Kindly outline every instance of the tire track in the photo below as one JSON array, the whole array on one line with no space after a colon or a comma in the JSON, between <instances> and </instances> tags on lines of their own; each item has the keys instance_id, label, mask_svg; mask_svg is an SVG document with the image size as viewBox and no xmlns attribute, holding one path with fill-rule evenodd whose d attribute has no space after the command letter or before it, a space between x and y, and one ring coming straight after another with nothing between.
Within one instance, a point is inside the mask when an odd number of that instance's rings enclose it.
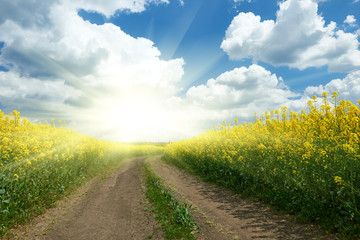
<instances>
[{"instance_id":1,"label":"tire track","mask_svg":"<svg viewBox=\"0 0 360 240\"><path fill-rule=\"evenodd\" d=\"M335 239L331 236L324 236L321 232L318 227L308 224L302 224L294 222L288 220L288 216L282 215L276 215L269 207L264 204L236 197L231 191L201 181L195 176L191 175L184 171L169 165L161 161L157 158L149 161L152 167L158 175L164 179L168 184L174 188L180 198L184 201L192 205L195 210L195 218L202 231L197 237L200 239L214 239L218 240L223 239L239 239L243 240L252 239L325 239Z\"/></svg>"}]
</instances>

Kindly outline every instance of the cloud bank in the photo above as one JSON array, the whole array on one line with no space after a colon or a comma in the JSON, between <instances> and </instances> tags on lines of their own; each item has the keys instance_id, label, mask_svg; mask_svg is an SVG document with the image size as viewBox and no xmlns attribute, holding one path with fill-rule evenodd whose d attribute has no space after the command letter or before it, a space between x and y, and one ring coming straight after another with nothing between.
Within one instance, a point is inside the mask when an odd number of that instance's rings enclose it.
<instances>
[{"instance_id":1,"label":"cloud bank","mask_svg":"<svg viewBox=\"0 0 360 240\"><path fill-rule=\"evenodd\" d=\"M0 65L9 66L9 71L0 73L0 100L6 111L16 109L35 121L53 117L58 117L69 122L78 129L100 136L108 130L109 126L101 126L101 122L95 122L100 119L106 125L106 118L112 118L111 114L117 109L116 105L125 101L129 102L136 98L146 101L161 101L176 94L179 90L177 85L184 73L183 66L185 61L180 58L167 61L161 59L161 54L152 41L144 38L135 38L129 35L113 24L96 25L82 19L77 12L80 8L101 13L108 17L120 11L139 12L144 10L148 4L168 4L166 0L109 1L105 3L98 1L67 1L53 0L39 4L32 1L2 1L0 5L0 32L5 33L0 35L0 42L4 42L0 57ZM95 117L103 108L108 108L107 117ZM113 106L99 106L100 101L109 103L110 99ZM97 124L96 131L91 131Z\"/></svg>"},{"instance_id":2,"label":"cloud bank","mask_svg":"<svg viewBox=\"0 0 360 240\"><path fill-rule=\"evenodd\" d=\"M221 48L233 59L253 58L255 63L248 67L239 67L225 72L203 84L195 85L185 90L181 88L185 61L181 58L162 60L160 50L147 38L134 38L113 24L96 25L82 19L78 14L79 8L101 13L107 17L116 14L142 12L151 4L169 4L168 0L112 0L105 3L96 0L86 1L55 0L38 3L29 0L23 1L14 0L0 2L0 33L0 42L4 43L0 56L0 65L7 67L9 71L0 71L0 104L7 113L15 109L35 122L54 118L67 121L70 126L89 135L108 140L127 141L170 141L193 136L224 121L230 122L237 117L240 121L254 121L254 112L262 113L285 105L296 111L304 108L308 99L314 94L321 95L322 91L338 91L340 96L355 102L360 95L359 44L356 34L337 30L334 21L327 25L317 10L317 2L308 0L288 0L280 3L276 21L268 20L263 21L252 13L239 13L228 28ZM257 61L264 61L276 66L282 65L300 69L323 66L328 66L329 71L340 71L350 73L343 79L335 79L325 85L307 87L304 93L296 93L287 87L283 79L260 65ZM344 24L356 24L356 19L348 15Z\"/></svg>"},{"instance_id":3,"label":"cloud bank","mask_svg":"<svg viewBox=\"0 0 360 240\"><path fill-rule=\"evenodd\" d=\"M359 69L360 65L360 59L359 42L355 33L347 33L342 30L337 30L335 22L330 22L327 26L322 16L318 14L318 3L312 0L287 0L279 4L279 9L276 14L276 21L270 20L266 20L262 21L260 16L257 16L252 13L241 13L233 19L232 23L227 29L225 38L220 47L233 59L253 58L256 61L261 61L269 63L275 66L287 66L302 70L311 67L315 67L328 66L329 72L349 72Z\"/></svg>"}]
</instances>

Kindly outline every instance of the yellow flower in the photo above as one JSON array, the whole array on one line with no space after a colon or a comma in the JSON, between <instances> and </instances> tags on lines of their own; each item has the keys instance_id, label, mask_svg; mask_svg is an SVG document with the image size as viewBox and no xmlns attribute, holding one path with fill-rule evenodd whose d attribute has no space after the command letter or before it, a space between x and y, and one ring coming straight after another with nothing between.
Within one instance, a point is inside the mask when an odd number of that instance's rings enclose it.
<instances>
[{"instance_id":1,"label":"yellow flower","mask_svg":"<svg viewBox=\"0 0 360 240\"><path fill-rule=\"evenodd\" d=\"M343 185L343 181L341 177L339 176L335 176L334 179L335 183L337 183L339 185Z\"/></svg>"}]
</instances>

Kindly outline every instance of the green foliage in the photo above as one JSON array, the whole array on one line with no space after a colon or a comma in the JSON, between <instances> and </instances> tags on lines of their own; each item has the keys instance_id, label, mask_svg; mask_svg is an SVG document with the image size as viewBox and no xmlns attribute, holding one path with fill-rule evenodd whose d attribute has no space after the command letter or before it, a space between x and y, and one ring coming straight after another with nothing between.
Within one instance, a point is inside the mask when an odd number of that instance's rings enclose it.
<instances>
[{"instance_id":1,"label":"green foliage","mask_svg":"<svg viewBox=\"0 0 360 240\"><path fill-rule=\"evenodd\" d=\"M146 182L147 190L146 195L150 202L152 203L154 210L157 214L157 220L161 223L164 234L167 239L195 239L193 234L199 230L195 222L192 218L191 206L176 199L172 193L171 189L167 187L162 184L162 180L157 176L146 166L145 166L144 170L146 178Z\"/></svg>"},{"instance_id":2,"label":"green foliage","mask_svg":"<svg viewBox=\"0 0 360 240\"><path fill-rule=\"evenodd\" d=\"M318 108L316 97L308 103L308 114L305 110L299 115L293 112L288 113L286 107L270 113L266 112L261 119L257 119L255 123L248 123L231 125L224 123L220 129L216 128L191 139L168 144L165 148L164 158L171 162L197 173L204 178L230 188L247 196L267 202L280 209L296 215L299 220L304 220L318 223L328 230L339 232L345 236L360 238L360 108L348 101L338 101L337 93L333 93L333 109L327 98L327 94L323 93L323 104Z\"/></svg>"},{"instance_id":3,"label":"green foliage","mask_svg":"<svg viewBox=\"0 0 360 240\"><path fill-rule=\"evenodd\" d=\"M126 157L161 153L163 147L143 144L139 145L112 143L98 140L78 133L71 129L63 127L55 128L53 120L51 125L33 124L24 119L20 118L19 112L15 111L9 116L3 114L0 109L0 233L1 238L10 228L19 224L30 221L33 217L44 212L46 208L53 206L55 201L59 199L92 177L112 167L122 159Z\"/></svg>"}]
</instances>

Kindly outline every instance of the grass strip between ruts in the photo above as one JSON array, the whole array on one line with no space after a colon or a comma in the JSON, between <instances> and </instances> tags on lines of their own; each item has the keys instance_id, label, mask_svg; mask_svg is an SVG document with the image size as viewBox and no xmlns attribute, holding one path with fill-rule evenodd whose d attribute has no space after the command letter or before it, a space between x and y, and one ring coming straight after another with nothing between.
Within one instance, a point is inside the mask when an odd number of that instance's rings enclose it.
<instances>
[{"instance_id":1,"label":"grass strip between ruts","mask_svg":"<svg viewBox=\"0 0 360 240\"><path fill-rule=\"evenodd\" d=\"M145 164L144 166L145 180L147 189L146 196L151 204L152 204L153 210L156 214L156 218L161 225L164 235L168 239L195 239L194 234L200 230L192 217L191 205L187 205L186 203L182 202L175 198L173 194L171 189L163 184L163 180L158 176Z\"/></svg>"}]
</instances>

